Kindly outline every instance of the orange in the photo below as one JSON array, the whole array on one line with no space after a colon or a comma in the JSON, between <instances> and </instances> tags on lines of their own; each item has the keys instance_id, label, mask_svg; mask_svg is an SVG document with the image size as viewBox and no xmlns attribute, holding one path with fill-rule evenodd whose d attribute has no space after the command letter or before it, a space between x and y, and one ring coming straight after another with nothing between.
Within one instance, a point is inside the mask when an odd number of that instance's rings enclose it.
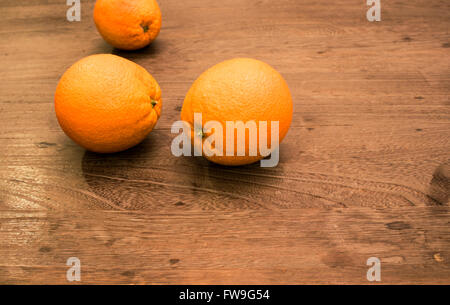
<instances>
[{"instance_id":1,"label":"orange","mask_svg":"<svg viewBox=\"0 0 450 305\"><path fill-rule=\"evenodd\" d=\"M284 138L291 124L293 112L293 101L287 83L275 69L261 61L248 58L236 58L215 65L202 74L194 83L186 95L181 112L181 119L189 124L191 129L191 138L193 142L194 132L198 134L198 127L194 125L194 113L202 113L202 127L209 121L217 121L222 125L223 137L222 156L206 156L203 147L203 155L212 162L224 165L241 165L253 163L264 157L259 150L257 156L249 154L249 133L247 129L245 140L245 156L237 156L237 141L236 132L234 138L235 144L233 156L226 156L226 121L232 122L241 121L245 123L253 120L257 125L259 137L266 136L267 143L270 144L270 121L279 121L279 143ZM260 131L260 124L263 120L269 124L267 135ZM203 133L203 140L210 135Z\"/></svg>"},{"instance_id":2,"label":"orange","mask_svg":"<svg viewBox=\"0 0 450 305\"><path fill-rule=\"evenodd\" d=\"M142 67L124 58L109 54L99 54L86 57L73 64L62 76L57 86L55 94L55 109L57 118L62 129L72 140L88 150L101 153L112 153L127 149L141 142L154 127L160 115L162 104L160 87L153 77Z\"/></svg>"},{"instance_id":3,"label":"orange","mask_svg":"<svg viewBox=\"0 0 450 305\"><path fill-rule=\"evenodd\" d=\"M142 48L146 46L154 40L159 34L162 20L160 8L155 0L97 0L94 10L94 21L99 32L104 39L110 44L117 48L127 50L134 50Z\"/></svg>"}]
</instances>

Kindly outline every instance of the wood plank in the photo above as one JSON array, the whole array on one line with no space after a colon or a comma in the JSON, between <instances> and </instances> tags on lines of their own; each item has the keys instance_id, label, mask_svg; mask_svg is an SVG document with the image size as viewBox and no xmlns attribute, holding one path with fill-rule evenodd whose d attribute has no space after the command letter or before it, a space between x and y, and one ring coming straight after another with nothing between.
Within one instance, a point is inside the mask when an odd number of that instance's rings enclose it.
<instances>
[{"instance_id":1,"label":"wood plank","mask_svg":"<svg viewBox=\"0 0 450 305\"><path fill-rule=\"evenodd\" d=\"M360 283L366 281L367 259L373 256L381 258L383 283L447 283L450 270L449 261L442 259L448 257L450 237L448 233L449 212L447 207L417 207L376 209L366 208L249 210L244 211L196 210L186 205L175 205L171 212L117 211L104 212L84 210L60 213L50 213L46 211L15 211L3 210L0 217L2 226L0 254L0 277L3 283L15 284L24 281L32 283L57 283L65 281L66 261L71 255L81 259L83 283L96 283L100 280L105 283L122 283L126 282L160 284L187 283L215 284L296 283ZM14 250L19 247L22 252L19 258Z\"/></svg>"}]
</instances>

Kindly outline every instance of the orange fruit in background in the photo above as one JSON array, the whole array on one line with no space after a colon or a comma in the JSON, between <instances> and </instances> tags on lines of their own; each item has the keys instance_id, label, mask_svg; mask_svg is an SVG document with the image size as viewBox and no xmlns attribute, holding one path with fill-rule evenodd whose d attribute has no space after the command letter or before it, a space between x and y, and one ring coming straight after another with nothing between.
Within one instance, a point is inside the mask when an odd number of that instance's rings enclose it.
<instances>
[{"instance_id":1,"label":"orange fruit in background","mask_svg":"<svg viewBox=\"0 0 450 305\"><path fill-rule=\"evenodd\" d=\"M257 156L250 156L249 151L249 132L246 133L245 144L245 156L237 156L236 150L237 146L237 138L235 132L235 151L234 156L226 156L226 121L241 121L245 123L252 120L258 124L262 121L269 122L268 134L259 136L267 136L267 143L270 144L270 121L279 121L279 143L284 138L291 124L293 112L293 101L287 83L277 71L267 64L258 60L247 58L238 58L222 62L205 71L194 83L185 97L181 113L181 119L189 124L191 129L191 140L193 141L194 133L198 127L194 126L194 113L202 113L202 126L208 121L218 121L223 127L223 156L204 156L211 161L223 165L241 165L253 163L263 158L259 150Z\"/></svg>"},{"instance_id":2,"label":"orange fruit in background","mask_svg":"<svg viewBox=\"0 0 450 305\"><path fill-rule=\"evenodd\" d=\"M121 57L109 54L99 54L86 57L73 64L61 77L55 92L55 110L58 121L62 129L70 138L81 146L93 152L106 153L118 152L129 148L141 142L154 127L161 113L162 104L160 87L153 77L142 67L135 63Z\"/></svg>"},{"instance_id":3,"label":"orange fruit in background","mask_svg":"<svg viewBox=\"0 0 450 305\"><path fill-rule=\"evenodd\" d=\"M94 20L97 28L102 37L110 44L117 48L127 50L134 50L142 48L146 46L154 40L159 34L162 20L160 8L155 0L97 0L94 9Z\"/></svg>"}]
</instances>

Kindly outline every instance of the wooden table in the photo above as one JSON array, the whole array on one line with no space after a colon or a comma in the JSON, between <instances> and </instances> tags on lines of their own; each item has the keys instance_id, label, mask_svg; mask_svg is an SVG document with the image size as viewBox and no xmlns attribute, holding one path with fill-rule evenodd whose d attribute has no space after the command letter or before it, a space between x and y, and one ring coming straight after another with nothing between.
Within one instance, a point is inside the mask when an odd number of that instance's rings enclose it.
<instances>
[{"instance_id":1,"label":"wooden table","mask_svg":"<svg viewBox=\"0 0 450 305\"><path fill-rule=\"evenodd\" d=\"M92 19L93 1L81 2L82 22L67 22L65 0L2 1L0 5L0 283L66 284L67 258L78 257L81 262L81 283L218 284L370 283L366 278L368 257L378 257L381 261L381 283L450 283L450 215L449 211L450 151L450 2L436 0L382 1L381 22L369 22L366 18L367 5L362 0L282 0L278 1L260 0L159 0L163 15L163 27L159 37L150 47L134 52L124 52L108 46L97 33ZM281 147L280 164L274 168L262 168L257 164L236 168L217 166L201 158L175 157L170 153L171 124L178 119L185 94L194 80L208 67L232 57L252 57L265 61L280 71L290 86L295 102L293 124ZM59 128L53 109L53 96L58 79L69 66L82 57L98 53L114 53L144 66L157 80L163 89L163 114L154 130L141 145L122 153L103 155L87 152L72 142Z\"/></svg>"}]
</instances>

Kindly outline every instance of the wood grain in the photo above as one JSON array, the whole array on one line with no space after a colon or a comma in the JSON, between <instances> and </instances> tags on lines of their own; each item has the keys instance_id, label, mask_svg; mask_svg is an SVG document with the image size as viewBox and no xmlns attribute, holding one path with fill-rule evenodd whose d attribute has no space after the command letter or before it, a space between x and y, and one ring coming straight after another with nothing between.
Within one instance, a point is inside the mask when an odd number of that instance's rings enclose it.
<instances>
[{"instance_id":1,"label":"wood grain","mask_svg":"<svg viewBox=\"0 0 450 305\"><path fill-rule=\"evenodd\" d=\"M374 255L382 260L382 283L450 284L450 99L450 2L436 0L382 1L382 22L369 23L366 19L365 1L230 0L226 1L200 0L183 1L159 0L163 15L163 28L157 40L150 47L134 52L124 52L108 46L97 33L92 18L93 1L82 1L82 22L67 22L65 1L2 1L0 5L0 148L0 284L66 284L66 260L72 256L80 257L82 265L82 283L227 284L366 283L367 259ZM258 164L235 168L214 165L201 158L175 157L170 153L170 125L178 119L184 95L201 72L220 61L240 56L252 57L268 62L286 78L294 98L294 118L290 131L281 146L280 164L275 168L260 168ZM85 56L98 53L113 53L127 58L143 66L157 79L163 90L163 114L155 129L142 144L123 153L102 155L86 152L68 139L59 128L53 111L53 94L59 78L72 63Z\"/></svg>"}]
</instances>

